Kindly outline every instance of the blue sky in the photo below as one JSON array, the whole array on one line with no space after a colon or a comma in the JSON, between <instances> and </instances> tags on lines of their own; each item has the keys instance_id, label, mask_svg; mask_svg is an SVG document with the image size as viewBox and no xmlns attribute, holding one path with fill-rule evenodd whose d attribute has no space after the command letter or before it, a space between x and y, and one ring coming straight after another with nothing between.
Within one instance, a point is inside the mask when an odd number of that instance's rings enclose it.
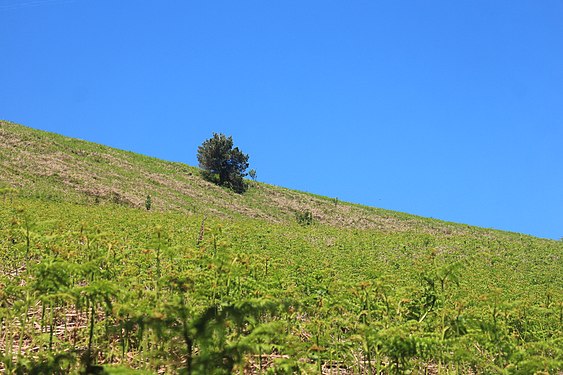
<instances>
[{"instance_id":1,"label":"blue sky","mask_svg":"<svg viewBox=\"0 0 563 375\"><path fill-rule=\"evenodd\" d=\"M196 148L215 131L233 136L236 145L248 154L260 181L370 205L429 217L559 239L563 234L563 2L559 0L391 1L280 1L0 0L0 118L30 126L166 159L197 165Z\"/></svg>"}]
</instances>

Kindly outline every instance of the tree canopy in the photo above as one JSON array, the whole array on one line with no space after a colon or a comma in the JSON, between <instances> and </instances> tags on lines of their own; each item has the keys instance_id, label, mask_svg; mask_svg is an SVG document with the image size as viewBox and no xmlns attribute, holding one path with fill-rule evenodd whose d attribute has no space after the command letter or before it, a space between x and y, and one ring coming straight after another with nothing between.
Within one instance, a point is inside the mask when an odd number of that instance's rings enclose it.
<instances>
[{"instance_id":1,"label":"tree canopy","mask_svg":"<svg viewBox=\"0 0 563 375\"><path fill-rule=\"evenodd\" d=\"M249 166L248 160L249 156L245 154L237 147L233 147L233 141L231 136L228 137L220 133L213 133L213 137L204 141L198 148L197 158L199 162L199 166L203 169L202 174L205 179L221 186L225 186L238 193L243 193L248 188L243 178L247 175L246 170Z\"/></svg>"}]
</instances>

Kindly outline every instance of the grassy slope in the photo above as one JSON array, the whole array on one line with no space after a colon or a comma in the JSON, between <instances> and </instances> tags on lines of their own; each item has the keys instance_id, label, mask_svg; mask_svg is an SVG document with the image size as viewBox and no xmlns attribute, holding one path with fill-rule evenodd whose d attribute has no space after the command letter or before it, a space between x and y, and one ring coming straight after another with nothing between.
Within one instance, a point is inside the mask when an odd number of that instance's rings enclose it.
<instances>
[{"instance_id":1,"label":"grassy slope","mask_svg":"<svg viewBox=\"0 0 563 375\"><path fill-rule=\"evenodd\" d=\"M451 345L439 337L446 316L462 315L468 320L467 350L474 351L463 366L476 361L475 357L482 356L481 370L492 364L506 366L508 359L495 360L503 356L500 341L526 353L525 358L561 358L562 352L534 349L539 344L551 349L561 330L563 275L561 242L455 224L341 202L337 207L331 199L254 182L246 195L237 195L203 181L195 168L43 132L6 122L0 122L0 183L19 188L20 194L1 196L0 223L0 256L4 259L0 272L8 284L22 263L25 241L21 230L27 221L35 223L30 258L39 260L48 255L74 263L86 256L82 228L104 237L98 241L102 255L118 257L120 262L114 262L111 281L119 285L130 285L128 293L150 293L155 278L154 235L161 230L168 242L161 262L165 274L181 273L200 257L205 264L212 261L217 247L226 258L220 264L231 264L222 276L213 268L197 268L192 302L202 308L216 302L215 290L227 287L223 301L252 295L299 301L304 307L297 316L306 317L293 323L290 338L297 341L290 348L297 358L315 357L309 349L318 322L329 325L326 335L319 338L328 347L344 346L339 356L345 363L358 353L351 343L359 333L368 334L370 330L357 322L364 312L362 296L371 293L377 305L373 306L373 327L405 330L414 329L412 336L433 337L442 345ZM444 291L438 294L442 305L414 326L407 315L416 312L428 292L426 277L435 281L454 276L460 280L457 287L450 278ZM307 228L295 224L294 211L312 210L318 224ZM504 339L490 338L482 325L502 321ZM253 276L238 281L248 284L234 295L228 291L232 276L246 273ZM205 238L201 246L195 246L203 214L208 214ZM386 291L386 301L393 309L378 319L381 304L381 285ZM148 192L154 196L155 213L144 211L144 198ZM451 348L465 347L464 338L452 337ZM135 356L128 365L139 366L145 360ZM447 274L451 265L460 265L452 275ZM341 341L333 335L343 333Z\"/></svg>"},{"instance_id":2,"label":"grassy slope","mask_svg":"<svg viewBox=\"0 0 563 375\"><path fill-rule=\"evenodd\" d=\"M286 227L295 223L295 213L310 209L316 222L332 233L334 242L360 230L368 237L394 238L404 233L417 241L432 243L437 240L448 244L448 248L460 249L466 252L471 249L460 244L470 238L474 241L492 243L505 247L524 246L541 258L543 249L554 247L560 248L561 242L535 238L530 236L441 221L407 214L342 202L335 205L333 199L256 182L249 182L251 186L246 194L240 195L207 182L200 177L198 168L179 163L166 161L56 134L33 129L6 121L0 121L0 183L18 189L20 195L60 203L64 201L89 206L96 205L114 207L116 203L121 206L144 210L145 196L151 193L153 204L152 211L193 216L196 221L205 216L242 222L251 218L268 225L279 224Z\"/></svg>"},{"instance_id":3,"label":"grassy slope","mask_svg":"<svg viewBox=\"0 0 563 375\"><path fill-rule=\"evenodd\" d=\"M316 221L333 226L388 231L414 231L440 234L469 233L502 236L501 232L431 219L375 208L341 202L335 205L332 199L251 181L251 188L242 196L204 181L200 176L197 168L180 163L166 161L93 143L33 129L5 121L0 121L0 183L21 189L30 196L84 203L115 203L143 209L147 193L153 196L153 211L177 211L189 214L203 214L225 217L248 217L264 219L269 222L284 222L293 221L296 212L311 211Z\"/></svg>"}]
</instances>

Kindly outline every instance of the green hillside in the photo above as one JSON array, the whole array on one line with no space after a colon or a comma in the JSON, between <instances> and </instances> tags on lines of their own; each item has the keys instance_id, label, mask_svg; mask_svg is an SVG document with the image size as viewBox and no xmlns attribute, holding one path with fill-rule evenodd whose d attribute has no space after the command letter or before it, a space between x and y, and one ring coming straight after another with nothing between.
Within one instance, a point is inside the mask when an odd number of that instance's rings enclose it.
<instances>
[{"instance_id":1,"label":"green hillside","mask_svg":"<svg viewBox=\"0 0 563 375\"><path fill-rule=\"evenodd\" d=\"M8 373L122 373L247 374L270 373L338 374L506 374L561 373L563 369L563 242L439 221L391 211L338 202L333 199L254 182L245 194L239 195L204 181L196 168L36 130L2 120L0 124L0 338L1 371ZM295 213L312 212L313 225L299 225ZM151 211L144 209L147 193L153 197Z\"/></svg>"},{"instance_id":2,"label":"green hillside","mask_svg":"<svg viewBox=\"0 0 563 375\"><path fill-rule=\"evenodd\" d=\"M199 169L180 163L170 162L60 135L36 130L6 121L0 121L0 163L1 183L18 189L27 196L59 201L63 200L84 204L118 204L135 208L144 208L147 194L151 194L153 202L152 210L182 212L186 214L208 215L226 218L257 218L274 223L293 222L296 214L311 210L316 222L334 226L361 229L374 229L393 232L414 230L432 233L484 233L480 228L437 221L391 211L340 202L336 206L333 198L322 197L257 182L250 182L252 186L244 195L237 194L203 180L199 175Z\"/></svg>"}]
</instances>

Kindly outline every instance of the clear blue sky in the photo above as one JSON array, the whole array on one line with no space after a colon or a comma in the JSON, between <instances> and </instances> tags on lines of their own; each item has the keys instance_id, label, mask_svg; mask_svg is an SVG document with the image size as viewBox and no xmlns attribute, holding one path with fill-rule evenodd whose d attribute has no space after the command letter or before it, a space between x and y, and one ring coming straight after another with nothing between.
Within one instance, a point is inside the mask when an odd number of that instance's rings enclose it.
<instances>
[{"instance_id":1,"label":"clear blue sky","mask_svg":"<svg viewBox=\"0 0 563 375\"><path fill-rule=\"evenodd\" d=\"M369 205L452 221L558 239L563 236L563 0L501 0L285 1L0 0L0 118L30 126L166 159L197 165L196 148L215 131L234 136L235 143L247 154L261 181Z\"/></svg>"}]
</instances>

